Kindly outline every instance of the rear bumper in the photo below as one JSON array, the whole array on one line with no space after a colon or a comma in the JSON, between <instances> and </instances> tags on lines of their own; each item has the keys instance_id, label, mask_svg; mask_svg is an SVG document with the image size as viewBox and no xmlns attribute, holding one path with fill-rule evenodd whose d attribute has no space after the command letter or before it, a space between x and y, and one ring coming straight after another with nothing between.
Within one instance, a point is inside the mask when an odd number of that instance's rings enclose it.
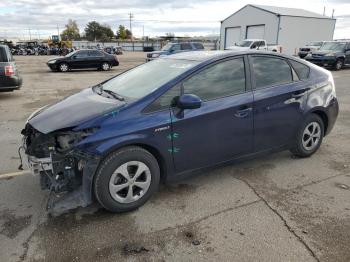
<instances>
[{"instance_id":1,"label":"rear bumper","mask_svg":"<svg viewBox=\"0 0 350 262\"><path fill-rule=\"evenodd\" d=\"M10 76L12 77L2 76L4 77L0 77L0 91L13 90L18 89L21 87L22 83L22 78L19 76Z\"/></svg>"},{"instance_id":2,"label":"rear bumper","mask_svg":"<svg viewBox=\"0 0 350 262\"><path fill-rule=\"evenodd\" d=\"M328 126L325 135L328 135L332 130L334 126L338 116L339 111L339 107L338 100L335 98L334 97L327 108L328 124Z\"/></svg>"}]
</instances>

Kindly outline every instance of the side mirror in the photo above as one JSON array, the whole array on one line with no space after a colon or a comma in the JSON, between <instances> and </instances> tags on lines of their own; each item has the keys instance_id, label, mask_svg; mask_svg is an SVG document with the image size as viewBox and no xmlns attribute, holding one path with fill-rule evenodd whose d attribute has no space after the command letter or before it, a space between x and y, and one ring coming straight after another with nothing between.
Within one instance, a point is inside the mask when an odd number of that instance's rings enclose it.
<instances>
[{"instance_id":1,"label":"side mirror","mask_svg":"<svg viewBox=\"0 0 350 262\"><path fill-rule=\"evenodd\" d=\"M253 45L249 48L251 49L255 49L256 47L257 46Z\"/></svg>"},{"instance_id":2,"label":"side mirror","mask_svg":"<svg viewBox=\"0 0 350 262\"><path fill-rule=\"evenodd\" d=\"M201 107L202 101L199 97L193 94L183 94L183 95L179 97L177 103L177 107L181 109L196 109Z\"/></svg>"}]
</instances>

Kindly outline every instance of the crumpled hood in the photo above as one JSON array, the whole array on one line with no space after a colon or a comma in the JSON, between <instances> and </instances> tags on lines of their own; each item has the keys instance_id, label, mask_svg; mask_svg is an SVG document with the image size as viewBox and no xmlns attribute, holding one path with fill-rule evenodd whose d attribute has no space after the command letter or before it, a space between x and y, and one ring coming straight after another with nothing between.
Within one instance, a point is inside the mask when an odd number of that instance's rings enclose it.
<instances>
[{"instance_id":1,"label":"crumpled hood","mask_svg":"<svg viewBox=\"0 0 350 262\"><path fill-rule=\"evenodd\" d=\"M34 114L28 121L30 125L40 132L46 134L56 130L78 126L84 122L92 119L112 109L116 109L126 103L118 100L106 98L95 93L89 88L66 98L55 104L45 107Z\"/></svg>"}]
</instances>

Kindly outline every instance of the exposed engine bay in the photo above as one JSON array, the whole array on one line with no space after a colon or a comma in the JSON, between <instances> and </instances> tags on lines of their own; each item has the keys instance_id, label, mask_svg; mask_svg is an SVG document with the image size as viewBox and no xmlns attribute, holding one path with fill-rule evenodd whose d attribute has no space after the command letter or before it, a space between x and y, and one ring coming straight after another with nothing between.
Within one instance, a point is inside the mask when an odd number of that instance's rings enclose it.
<instances>
[{"instance_id":1,"label":"exposed engine bay","mask_svg":"<svg viewBox=\"0 0 350 262\"><path fill-rule=\"evenodd\" d=\"M85 206L91 203L91 190L92 178L98 162L98 157L78 151L74 146L95 131L94 129L88 129L81 131L73 131L68 129L56 131L46 134L39 132L28 123L22 131L23 139L23 145L19 151L21 157L21 150L25 152L27 159L28 166L34 175L38 175L40 178L41 189L50 191L55 197L50 197L48 203L48 210L53 214L58 214L75 207L80 206ZM67 203L62 203L62 199L70 201Z\"/></svg>"}]
</instances>

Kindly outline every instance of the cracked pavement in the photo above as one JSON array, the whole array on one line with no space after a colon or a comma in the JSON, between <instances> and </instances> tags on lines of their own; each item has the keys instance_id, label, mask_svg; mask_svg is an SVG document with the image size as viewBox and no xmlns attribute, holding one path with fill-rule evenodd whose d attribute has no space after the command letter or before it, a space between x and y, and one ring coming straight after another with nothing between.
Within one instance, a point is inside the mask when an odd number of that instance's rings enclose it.
<instances>
[{"instance_id":1,"label":"cracked pavement","mask_svg":"<svg viewBox=\"0 0 350 262\"><path fill-rule=\"evenodd\" d=\"M315 155L307 159L296 159L287 151L205 172L201 175L189 178L175 184L162 185L160 190L147 204L136 211L120 215L110 214L96 205L75 210L56 218L48 217L45 209L47 194L40 190L38 179L29 174L0 180L0 261L218 261L350 261L349 240L350 236L350 68L334 73L341 113L333 132L325 138L323 145ZM127 53L120 57L121 66L109 72L85 71L63 74L49 72L45 63L49 57L15 57L25 84L20 91L12 93L0 93L1 108L0 123L0 174L17 172L18 161L17 148L20 143L20 131L26 119L33 110L48 103L56 101L83 88L94 84L144 61L145 53Z\"/></svg>"}]
</instances>

